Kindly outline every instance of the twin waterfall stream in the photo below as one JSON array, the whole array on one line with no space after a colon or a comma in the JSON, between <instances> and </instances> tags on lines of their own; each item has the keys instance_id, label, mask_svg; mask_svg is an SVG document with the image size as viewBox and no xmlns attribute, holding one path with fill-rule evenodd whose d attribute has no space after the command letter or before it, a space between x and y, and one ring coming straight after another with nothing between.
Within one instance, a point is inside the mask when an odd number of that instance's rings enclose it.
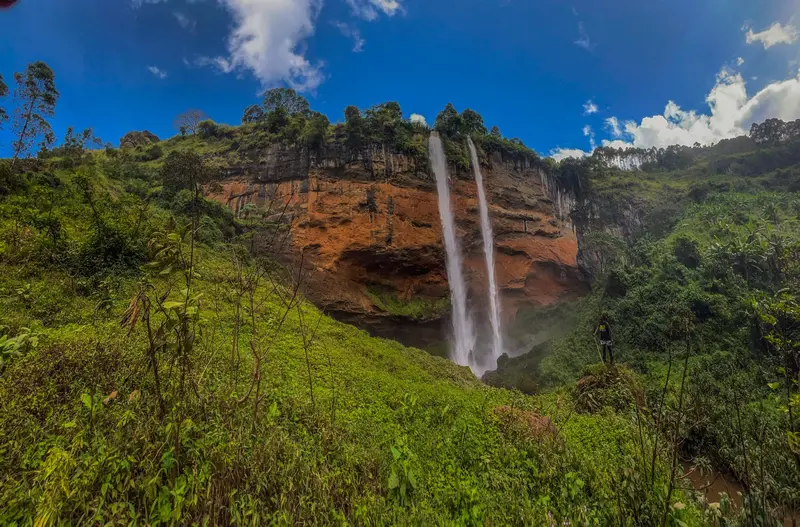
<instances>
[{"instance_id":1,"label":"twin waterfall stream","mask_svg":"<svg viewBox=\"0 0 800 527\"><path fill-rule=\"evenodd\" d=\"M447 165L441 139L434 131L429 138L429 148L432 167L436 178L439 210L442 223L448 281L451 294L453 335L451 358L458 364L469 366L477 376L481 376L487 370L495 368L497 360L503 352L502 337L500 323L500 307L495 275L494 252L494 241L483 179L475 147L471 139L468 140L479 200L482 238L488 277L489 288L488 292L492 333L490 354L478 354L476 348L477 336L473 320L467 302L467 285L465 280L461 247L456 233L455 222L451 204L450 189L451 182L447 172Z\"/></svg>"}]
</instances>

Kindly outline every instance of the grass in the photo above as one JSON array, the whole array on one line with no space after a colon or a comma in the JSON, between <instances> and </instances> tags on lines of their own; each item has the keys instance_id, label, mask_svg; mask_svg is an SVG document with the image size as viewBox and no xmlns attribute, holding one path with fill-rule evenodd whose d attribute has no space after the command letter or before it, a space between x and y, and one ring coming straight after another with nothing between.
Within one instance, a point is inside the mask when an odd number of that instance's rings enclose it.
<instances>
[{"instance_id":1,"label":"grass","mask_svg":"<svg viewBox=\"0 0 800 527\"><path fill-rule=\"evenodd\" d=\"M4 266L0 283L4 292L31 283L31 294L5 294L0 301L0 325L33 327L40 344L13 362L0 379L0 521L11 525L104 523L149 524L189 523L364 524L546 524L551 517L587 524L606 524L616 514L614 479L620 456L632 455L632 425L617 414L572 417L571 398L565 391L535 398L483 385L467 369L391 341L371 338L364 332L322 316L307 363L296 311L290 314L264 364L264 398L254 420L251 402L236 403L248 390L253 363L246 346L253 328L245 324L241 338L242 364L232 369L230 352L233 306L226 298L225 280L230 277L231 265L212 250L201 251L196 288L202 295L199 339L190 370L199 394L180 397L175 375L170 376L168 356L160 357L171 413L162 420L157 418L152 379L142 355L146 345L142 326L129 335L117 323L136 287L135 280L122 280L104 294L104 308L96 310L101 294L74 290L64 274ZM501 404L549 415L561 433L563 443L521 442L506 433L492 410ZM263 328L273 327L284 309L280 299L263 295L256 316ZM315 324L320 312L304 303L303 316Z\"/></svg>"}]
</instances>

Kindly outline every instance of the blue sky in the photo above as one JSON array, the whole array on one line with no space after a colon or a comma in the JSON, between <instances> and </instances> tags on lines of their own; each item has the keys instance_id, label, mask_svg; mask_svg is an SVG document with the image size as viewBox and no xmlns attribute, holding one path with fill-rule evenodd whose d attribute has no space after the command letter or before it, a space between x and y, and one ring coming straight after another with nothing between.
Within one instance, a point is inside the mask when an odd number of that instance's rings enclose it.
<instances>
[{"instance_id":1,"label":"blue sky","mask_svg":"<svg viewBox=\"0 0 800 527\"><path fill-rule=\"evenodd\" d=\"M70 0L20 0L16 7L0 12L0 71L11 89L13 73L36 59L52 66L61 96L52 125L60 138L67 126L92 127L100 138L116 143L126 131L147 129L162 137L173 135L173 116L189 108L200 108L218 122L237 124L243 111L265 87L290 84L304 90L314 108L337 122L348 104L363 107L396 99L407 114L421 114L431 123L447 102L477 111L509 137L518 137L543 154L582 155L594 144L661 146L672 143L712 142L748 130L751 122L769 117L800 119L800 43L796 26L800 23L800 0L497 0ZM9 153L9 122L0 133L0 155ZM11 97L0 102L8 109Z\"/></svg>"}]
</instances>

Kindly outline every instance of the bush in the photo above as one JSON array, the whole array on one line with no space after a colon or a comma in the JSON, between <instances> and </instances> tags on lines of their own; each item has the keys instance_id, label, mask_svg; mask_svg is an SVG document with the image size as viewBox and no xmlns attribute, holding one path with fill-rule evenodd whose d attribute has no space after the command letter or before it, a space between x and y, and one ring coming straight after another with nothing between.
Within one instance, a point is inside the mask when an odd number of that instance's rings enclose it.
<instances>
[{"instance_id":1,"label":"bush","mask_svg":"<svg viewBox=\"0 0 800 527\"><path fill-rule=\"evenodd\" d=\"M163 150L160 145L156 144L147 149L141 157L143 161L151 161L159 159L163 156Z\"/></svg>"},{"instance_id":2,"label":"bush","mask_svg":"<svg viewBox=\"0 0 800 527\"><path fill-rule=\"evenodd\" d=\"M644 392L642 383L632 371L625 367L619 365L607 367L604 363L587 367L575 387L574 394L577 408L581 411L591 413L597 412L605 407L609 407L616 411L626 411L631 409L638 403L643 403Z\"/></svg>"},{"instance_id":3,"label":"bush","mask_svg":"<svg viewBox=\"0 0 800 527\"><path fill-rule=\"evenodd\" d=\"M233 133L231 127L224 125L220 125L209 119L198 123L196 132L199 137L203 139L218 139L228 137L232 137Z\"/></svg>"},{"instance_id":4,"label":"bush","mask_svg":"<svg viewBox=\"0 0 800 527\"><path fill-rule=\"evenodd\" d=\"M701 256L696 242L686 237L681 237L676 240L674 251L675 256L679 263L691 269L695 269L701 264Z\"/></svg>"},{"instance_id":5,"label":"bush","mask_svg":"<svg viewBox=\"0 0 800 527\"><path fill-rule=\"evenodd\" d=\"M78 259L80 272L85 276L91 276L100 273L105 273L113 269L122 270L136 268L145 261L145 253L143 245L137 240L131 239L130 235L124 233L113 227L105 226L95 231L87 243L82 247Z\"/></svg>"}]
</instances>

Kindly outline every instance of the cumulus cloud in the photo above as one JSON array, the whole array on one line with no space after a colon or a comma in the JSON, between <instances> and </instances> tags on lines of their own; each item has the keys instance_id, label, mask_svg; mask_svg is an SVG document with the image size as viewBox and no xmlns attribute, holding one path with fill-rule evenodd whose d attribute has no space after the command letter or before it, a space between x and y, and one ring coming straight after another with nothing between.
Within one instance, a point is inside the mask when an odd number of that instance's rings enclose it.
<instances>
[{"instance_id":1,"label":"cumulus cloud","mask_svg":"<svg viewBox=\"0 0 800 527\"><path fill-rule=\"evenodd\" d=\"M745 61L742 57L738 57L736 62L737 64L737 66L739 66L743 65Z\"/></svg>"},{"instance_id":2,"label":"cumulus cloud","mask_svg":"<svg viewBox=\"0 0 800 527\"><path fill-rule=\"evenodd\" d=\"M568 158L574 158L579 159L587 156L589 153L579 149L559 148L550 151L550 157L558 162Z\"/></svg>"},{"instance_id":3,"label":"cumulus cloud","mask_svg":"<svg viewBox=\"0 0 800 527\"><path fill-rule=\"evenodd\" d=\"M194 64L200 66L210 66L224 73L248 71L261 81L263 88L282 83L300 91L313 91L324 81L323 62L310 60L307 56L306 40L314 35L316 22L324 0L216 0L228 10L233 19L232 28L227 40L227 52L224 56L204 57L194 60ZM392 16L402 11L402 0L346 0L355 14L368 20L374 20L381 14ZM354 40L354 51L361 51L365 42L356 29L350 27L348 35ZM175 17L183 27L193 27L194 21L176 12ZM168 0L131 0L133 7L139 7L144 3L160 3ZM199 0L185 0L190 4Z\"/></svg>"},{"instance_id":4,"label":"cumulus cloud","mask_svg":"<svg viewBox=\"0 0 800 527\"><path fill-rule=\"evenodd\" d=\"M179 24L182 28L187 29L193 30L196 26L196 21L192 19L185 14L176 10L173 14Z\"/></svg>"},{"instance_id":5,"label":"cumulus cloud","mask_svg":"<svg viewBox=\"0 0 800 527\"><path fill-rule=\"evenodd\" d=\"M773 46L779 44L792 44L798 40L798 32L796 27L790 24L783 26L781 23L777 22L769 28L763 31L757 33L753 32L752 28L748 29L746 35L746 43L751 44L758 42L762 43L766 50Z\"/></svg>"},{"instance_id":6,"label":"cumulus cloud","mask_svg":"<svg viewBox=\"0 0 800 527\"><path fill-rule=\"evenodd\" d=\"M598 112L598 107L592 100L588 100L583 106L584 110L584 115L590 115Z\"/></svg>"},{"instance_id":7,"label":"cumulus cloud","mask_svg":"<svg viewBox=\"0 0 800 527\"><path fill-rule=\"evenodd\" d=\"M603 141L603 146L625 147L630 146L645 148L678 145L709 144L748 133L752 124L762 122L769 118L777 118L787 121L800 118L800 76L770 84L751 97L747 93L745 81L741 75L723 68L717 76L716 83L706 98L710 114L684 110L673 101L668 101L663 114L643 118L640 123L625 121L622 135L625 140Z\"/></svg>"},{"instance_id":8,"label":"cumulus cloud","mask_svg":"<svg viewBox=\"0 0 800 527\"><path fill-rule=\"evenodd\" d=\"M314 33L316 17L322 4L321 0L219 0L233 16L234 26L227 42L229 56L213 58L207 61L225 72L237 70L250 70L266 87L283 81L293 88L303 91L316 89L323 80L321 64L312 62L305 57L304 42Z\"/></svg>"},{"instance_id":9,"label":"cumulus cloud","mask_svg":"<svg viewBox=\"0 0 800 527\"><path fill-rule=\"evenodd\" d=\"M425 125L423 126L427 126L427 122L425 117L419 114L414 113L410 115L409 120L411 123Z\"/></svg>"},{"instance_id":10,"label":"cumulus cloud","mask_svg":"<svg viewBox=\"0 0 800 527\"><path fill-rule=\"evenodd\" d=\"M346 38L352 39L353 43L352 52L359 52L363 51L365 41L362 37L360 31L356 28L342 22L332 22Z\"/></svg>"},{"instance_id":11,"label":"cumulus cloud","mask_svg":"<svg viewBox=\"0 0 800 527\"><path fill-rule=\"evenodd\" d=\"M168 76L167 72L162 70L156 66L152 65L147 68L155 77L156 77L160 79L164 79Z\"/></svg>"},{"instance_id":12,"label":"cumulus cloud","mask_svg":"<svg viewBox=\"0 0 800 527\"><path fill-rule=\"evenodd\" d=\"M399 0L346 0L355 15L370 21L374 20L382 13L388 16L392 16L402 9L402 7Z\"/></svg>"}]
</instances>

